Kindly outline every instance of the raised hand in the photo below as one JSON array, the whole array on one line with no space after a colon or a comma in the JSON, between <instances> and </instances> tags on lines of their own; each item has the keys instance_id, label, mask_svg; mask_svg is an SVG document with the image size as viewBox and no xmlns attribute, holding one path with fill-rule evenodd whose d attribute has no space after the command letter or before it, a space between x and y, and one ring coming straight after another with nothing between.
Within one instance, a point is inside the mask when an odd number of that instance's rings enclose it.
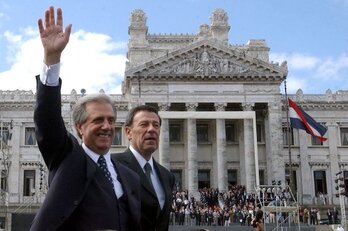
<instances>
[{"instance_id":1,"label":"raised hand","mask_svg":"<svg viewBox=\"0 0 348 231\"><path fill-rule=\"evenodd\" d=\"M49 65L54 64L60 62L60 58L62 52L66 46L69 40L72 25L70 24L66 26L65 31L63 31L63 20L62 11L59 7L57 10L57 20L55 19L54 8L52 5L50 8L45 11L45 20L43 26L43 20L40 18L38 21L38 26L42 43L44 48L44 64Z\"/></svg>"}]
</instances>

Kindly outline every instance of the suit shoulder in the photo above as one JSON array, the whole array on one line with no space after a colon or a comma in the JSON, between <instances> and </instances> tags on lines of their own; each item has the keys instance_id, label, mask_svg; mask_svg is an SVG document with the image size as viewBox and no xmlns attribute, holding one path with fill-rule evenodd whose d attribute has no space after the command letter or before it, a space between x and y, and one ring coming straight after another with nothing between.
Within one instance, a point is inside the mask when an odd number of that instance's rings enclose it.
<instances>
[{"instance_id":1,"label":"suit shoulder","mask_svg":"<svg viewBox=\"0 0 348 231\"><path fill-rule=\"evenodd\" d=\"M127 153L123 152L124 153L114 153L112 154L112 158L119 161L119 162L123 162L124 160L128 159L128 157Z\"/></svg>"},{"instance_id":2,"label":"suit shoulder","mask_svg":"<svg viewBox=\"0 0 348 231\"><path fill-rule=\"evenodd\" d=\"M133 170L121 162L117 160L114 161L118 164L118 167L123 169L124 172L127 172L129 178L134 178L140 181L140 178L138 174Z\"/></svg>"}]
</instances>

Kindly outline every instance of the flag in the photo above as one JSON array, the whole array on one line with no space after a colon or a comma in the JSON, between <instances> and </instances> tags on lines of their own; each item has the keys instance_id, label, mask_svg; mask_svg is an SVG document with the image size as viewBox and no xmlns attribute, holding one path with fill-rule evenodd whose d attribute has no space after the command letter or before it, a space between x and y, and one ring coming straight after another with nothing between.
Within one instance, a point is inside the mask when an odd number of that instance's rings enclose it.
<instances>
[{"instance_id":1,"label":"flag","mask_svg":"<svg viewBox=\"0 0 348 231\"><path fill-rule=\"evenodd\" d=\"M323 137L327 130L327 128L316 121L299 107L290 99L288 99L289 105L289 111L290 121L291 127L304 130L309 134L315 137L321 141L323 142L324 141L328 139L324 137Z\"/></svg>"}]
</instances>

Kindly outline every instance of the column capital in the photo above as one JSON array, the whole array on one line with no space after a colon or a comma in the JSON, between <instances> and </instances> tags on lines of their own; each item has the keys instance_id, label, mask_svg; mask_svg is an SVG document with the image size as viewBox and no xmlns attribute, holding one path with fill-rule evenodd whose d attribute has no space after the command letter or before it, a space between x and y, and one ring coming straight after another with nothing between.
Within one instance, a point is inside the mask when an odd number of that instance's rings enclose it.
<instances>
[{"instance_id":1,"label":"column capital","mask_svg":"<svg viewBox=\"0 0 348 231\"><path fill-rule=\"evenodd\" d=\"M225 111L225 109L227 105L227 103L214 103L215 110L218 111Z\"/></svg>"},{"instance_id":2,"label":"column capital","mask_svg":"<svg viewBox=\"0 0 348 231\"><path fill-rule=\"evenodd\" d=\"M269 113L280 112L281 110L281 104L276 102L268 102L268 111Z\"/></svg>"},{"instance_id":3,"label":"column capital","mask_svg":"<svg viewBox=\"0 0 348 231\"><path fill-rule=\"evenodd\" d=\"M196 111L196 109L198 105L198 103L187 103L185 104L187 111Z\"/></svg>"},{"instance_id":4,"label":"column capital","mask_svg":"<svg viewBox=\"0 0 348 231\"><path fill-rule=\"evenodd\" d=\"M170 103L158 103L158 107L160 111L168 111L170 106Z\"/></svg>"},{"instance_id":5,"label":"column capital","mask_svg":"<svg viewBox=\"0 0 348 231\"><path fill-rule=\"evenodd\" d=\"M338 127L339 125L337 122L333 121L328 121L325 125L328 127Z\"/></svg>"},{"instance_id":6,"label":"column capital","mask_svg":"<svg viewBox=\"0 0 348 231\"><path fill-rule=\"evenodd\" d=\"M246 111L252 111L255 104L256 103L252 103L248 102L249 103L242 103L243 110Z\"/></svg>"}]
</instances>

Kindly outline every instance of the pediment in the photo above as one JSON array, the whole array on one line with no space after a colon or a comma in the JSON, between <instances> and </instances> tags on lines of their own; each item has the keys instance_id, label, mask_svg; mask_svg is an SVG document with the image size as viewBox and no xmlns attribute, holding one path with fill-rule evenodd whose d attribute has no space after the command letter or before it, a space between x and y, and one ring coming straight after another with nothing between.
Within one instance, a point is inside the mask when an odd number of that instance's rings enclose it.
<instances>
[{"instance_id":1,"label":"pediment","mask_svg":"<svg viewBox=\"0 0 348 231\"><path fill-rule=\"evenodd\" d=\"M169 53L161 57L145 63L136 67L130 68L126 71L126 77L131 78L137 76L154 76L158 77L165 76L225 76L278 76L282 77L286 76L287 70L286 65L280 65L266 62L256 58L248 57L243 49L238 49L220 45L208 40L194 43L186 47Z\"/></svg>"}]
</instances>

